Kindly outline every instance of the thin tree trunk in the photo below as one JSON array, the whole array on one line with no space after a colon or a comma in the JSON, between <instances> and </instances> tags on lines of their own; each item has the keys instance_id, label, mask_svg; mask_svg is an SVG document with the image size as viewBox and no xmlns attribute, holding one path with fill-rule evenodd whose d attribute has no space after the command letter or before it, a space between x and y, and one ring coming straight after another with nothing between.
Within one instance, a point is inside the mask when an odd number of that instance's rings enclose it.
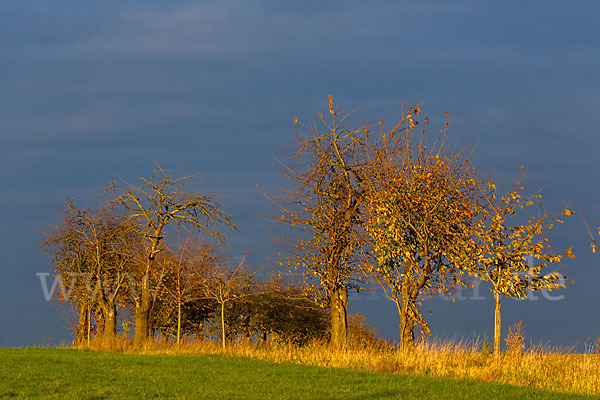
<instances>
[{"instance_id":1,"label":"thin tree trunk","mask_svg":"<svg viewBox=\"0 0 600 400\"><path fill-rule=\"evenodd\" d=\"M87 311L87 344L89 347L90 343L91 325L91 312L90 307L88 304Z\"/></svg>"},{"instance_id":2,"label":"thin tree trunk","mask_svg":"<svg viewBox=\"0 0 600 400\"><path fill-rule=\"evenodd\" d=\"M499 356L501 352L501 312L500 293L494 293L495 299L495 310L494 333L494 352L496 356Z\"/></svg>"},{"instance_id":3,"label":"thin tree trunk","mask_svg":"<svg viewBox=\"0 0 600 400\"><path fill-rule=\"evenodd\" d=\"M200 321L198 325L198 331L197 340L198 338L203 341L205 337L205 325L204 321Z\"/></svg>"},{"instance_id":4,"label":"thin tree trunk","mask_svg":"<svg viewBox=\"0 0 600 400\"><path fill-rule=\"evenodd\" d=\"M178 302L178 314L177 333L177 346L181 345L180 344L181 330L181 302Z\"/></svg>"},{"instance_id":5,"label":"thin tree trunk","mask_svg":"<svg viewBox=\"0 0 600 400\"><path fill-rule=\"evenodd\" d=\"M224 350L226 346L225 343L225 323L224 316L225 318L224 312L225 302L222 302L221 305L221 318L222 338L222 346Z\"/></svg>"},{"instance_id":6,"label":"thin tree trunk","mask_svg":"<svg viewBox=\"0 0 600 400\"><path fill-rule=\"evenodd\" d=\"M151 304L150 282L149 275L145 274L142 279L142 285L140 298L136 300L135 323L134 346L141 346L149 337L150 329L149 324L149 320Z\"/></svg>"},{"instance_id":7,"label":"thin tree trunk","mask_svg":"<svg viewBox=\"0 0 600 400\"><path fill-rule=\"evenodd\" d=\"M334 350L345 350L347 343L347 291L346 287L339 287L332 292L330 300L331 330L331 345Z\"/></svg>"}]
</instances>

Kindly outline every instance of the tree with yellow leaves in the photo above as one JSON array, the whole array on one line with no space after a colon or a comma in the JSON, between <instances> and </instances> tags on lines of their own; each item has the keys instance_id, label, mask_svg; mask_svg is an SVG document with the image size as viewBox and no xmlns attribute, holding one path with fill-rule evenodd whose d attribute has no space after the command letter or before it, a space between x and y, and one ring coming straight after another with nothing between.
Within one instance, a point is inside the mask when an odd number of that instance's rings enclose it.
<instances>
[{"instance_id":1,"label":"tree with yellow leaves","mask_svg":"<svg viewBox=\"0 0 600 400\"><path fill-rule=\"evenodd\" d=\"M369 165L376 169L371 172L370 186L367 196L368 204L365 210L365 227L370 237L371 253L376 260L374 264L367 266L367 271L373 275L385 292L386 296L396 304L400 318L401 347L408 350L414 346L414 328L419 325L422 333L429 334L429 328L417 307L422 299L433 294L450 292L460 280L459 270L475 267L470 250L474 246L471 233L480 208L478 184L467 152L460 150L447 138L448 121L435 141L428 146L424 130L429 120L423 119L423 130L420 136L412 134L419 122L420 108L415 106L410 108L401 121L388 133L381 133L379 142L370 147L368 152L373 160Z\"/></svg>"},{"instance_id":2,"label":"tree with yellow leaves","mask_svg":"<svg viewBox=\"0 0 600 400\"><path fill-rule=\"evenodd\" d=\"M478 266L472 273L477 277L490 283L495 300L494 351L498 356L501 351L501 295L516 298L525 298L530 290L546 289L550 290L564 286L561 280L562 276L558 272L546 273L546 267L561 260L562 255L548 252L552 248L548 243L547 233L558 223L562 223L559 217L549 218L545 212L532 215L522 223L514 222L522 219L520 213L537 202L541 210L542 196L538 193L525 198L520 193L525 189L518 182L504 194L500 194L494 183L489 178L486 189L480 190L485 201L485 218L479 220L476 231L477 243L476 251ZM563 253L571 258L574 256L570 248ZM565 209L561 213L566 216L572 215L572 211ZM534 260L536 265L530 265L529 260Z\"/></svg>"}]
</instances>

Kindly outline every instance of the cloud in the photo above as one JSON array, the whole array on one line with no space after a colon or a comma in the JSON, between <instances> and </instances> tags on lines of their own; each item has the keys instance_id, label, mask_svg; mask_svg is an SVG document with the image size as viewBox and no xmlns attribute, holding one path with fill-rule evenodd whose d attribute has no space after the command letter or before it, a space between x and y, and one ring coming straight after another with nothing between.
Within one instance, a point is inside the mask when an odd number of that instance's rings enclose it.
<instances>
[{"instance_id":1,"label":"cloud","mask_svg":"<svg viewBox=\"0 0 600 400\"><path fill-rule=\"evenodd\" d=\"M231 58L242 57L257 51L271 50L276 46L283 50L303 53L308 45L311 52L321 52L325 55L348 49L348 42L355 40L366 42L386 39L393 35L410 43L413 36L428 31L428 35L443 30L445 23L455 18L464 19L473 13L473 8L425 1L396 3L376 2L367 4L360 2L338 2L320 3L312 8L304 6L300 9L288 6L272 7L272 2L238 2L225 4L218 2L185 2L167 6L163 4L123 5L119 7L110 2L99 13L96 9L56 10L21 10L17 15L31 20L32 24L40 25L48 35L30 34L28 38L14 42L16 50L23 55L37 54L46 57L126 55L131 57L144 55L189 57L196 55Z\"/></svg>"}]
</instances>

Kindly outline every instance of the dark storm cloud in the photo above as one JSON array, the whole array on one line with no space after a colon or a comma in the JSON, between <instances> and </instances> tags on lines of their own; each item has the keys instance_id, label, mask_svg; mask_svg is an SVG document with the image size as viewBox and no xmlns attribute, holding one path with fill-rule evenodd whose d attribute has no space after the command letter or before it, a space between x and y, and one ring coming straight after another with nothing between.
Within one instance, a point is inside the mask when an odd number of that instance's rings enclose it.
<instances>
[{"instance_id":1,"label":"dark storm cloud","mask_svg":"<svg viewBox=\"0 0 600 400\"><path fill-rule=\"evenodd\" d=\"M35 249L39 231L53 221L67 196L87 201L117 173L130 180L148 174L153 157L166 167L205 172L204 190L236 196L226 201L244 230L235 236L237 248L249 248L256 264L272 253L265 237L270 228L261 218L270 208L255 186L271 191L282 183L271 166L281 143L289 142L292 118L310 119L314 108L321 108L330 93L348 110L361 105L357 118L373 121L398 119L403 102L424 102L423 109L438 126L444 111L452 112L452 134L462 144L478 143L475 160L482 173L492 172L509 183L521 164L527 165L531 190L544 186L549 206L559 208L561 200L571 200L596 222L599 185L595 172L600 84L600 56L596 18L600 7L595 1L565 4L557 1L507 2L456 1L244 2L136 2L22 1L0 5L0 125L3 195L1 201L4 226L0 304L18 304L24 315L5 305L0 309L2 345L40 342L43 336L66 337L55 306L45 304L35 272L49 270L48 260ZM532 336L569 344L600 332L600 322L589 322L597 304L587 297L599 280L598 261L589 254L583 227L573 218L556 239L559 248L575 243L577 257L568 270L578 283L565 291L567 301L552 303L541 301L514 308L514 315L526 319L533 311L539 320L560 314L565 323L550 335L538 320L527 330ZM466 333L490 331L491 315L481 303L465 302L451 307L446 302L433 307L432 326L439 331ZM363 308L387 335L396 335L396 328L383 322L396 318L392 309L377 315L373 301L353 297L352 309ZM37 320L49 326L33 330ZM583 326L577 334L567 326Z\"/></svg>"}]
</instances>

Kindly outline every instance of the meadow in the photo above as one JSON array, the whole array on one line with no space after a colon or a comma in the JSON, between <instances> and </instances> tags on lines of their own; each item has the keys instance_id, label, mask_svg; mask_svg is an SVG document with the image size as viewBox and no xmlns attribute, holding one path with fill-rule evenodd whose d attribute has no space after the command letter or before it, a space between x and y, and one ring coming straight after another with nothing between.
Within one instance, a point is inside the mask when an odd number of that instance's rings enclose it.
<instances>
[{"instance_id":1,"label":"meadow","mask_svg":"<svg viewBox=\"0 0 600 400\"><path fill-rule=\"evenodd\" d=\"M530 387L516 386L474 379L426 376L419 376L418 371L413 374L369 371L365 369L350 368L354 363L343 361L358 356L352 353L329 360L330 367L299 364L298 354L286 353L280 350L257 352L253 356L282 359L269 361L241 356L250 347L241 345L233 346L223 354L210 354L210 351L218 352L219 347L210 348L207 344L204 349L188 347L177 350L165 346L150 348L140 351L124 351L111 352L71 348L29 348L0 350L0 398L111 399L143 398L208 399L362 399L375 398L428 399L590 399L598 396L558 392ZM345 364L347 368L333 368L333 364ZM433 364L430 375L439 372ZM318 349L304 350L316 355ZM313 363L326 363L314 357ZM198 354L198 350L204 350L205 354ZM304 361L310 361L310 357L304 357Z\"/></svg>"}]
</instances>

